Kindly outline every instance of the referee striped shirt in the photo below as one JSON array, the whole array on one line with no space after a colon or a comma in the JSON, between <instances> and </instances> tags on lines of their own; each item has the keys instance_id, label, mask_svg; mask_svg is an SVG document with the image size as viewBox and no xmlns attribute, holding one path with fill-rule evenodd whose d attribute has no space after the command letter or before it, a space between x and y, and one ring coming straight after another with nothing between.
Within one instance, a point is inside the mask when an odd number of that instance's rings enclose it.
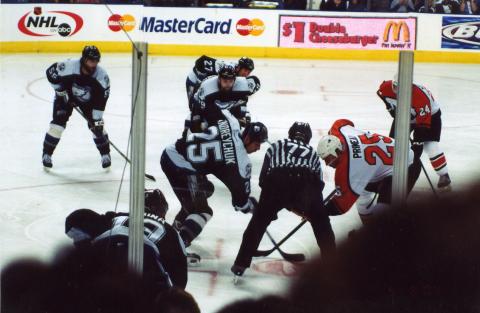
<instances>
[{"instance_id":1,"label":"referee striped shirt","mask_svg":"<svg viewBox=\"0 0 480 313\"><path fill-rule=\"evenodd\" d=\"M322 180L321 164L319 156L312 146L309 145L297 140L287 139L279 140L273 143L267 151L265 157L260 176L260 186L266 176L275 168L308 168L315 174L319 175L320 179Z\"/></svg>"}]
</instances>

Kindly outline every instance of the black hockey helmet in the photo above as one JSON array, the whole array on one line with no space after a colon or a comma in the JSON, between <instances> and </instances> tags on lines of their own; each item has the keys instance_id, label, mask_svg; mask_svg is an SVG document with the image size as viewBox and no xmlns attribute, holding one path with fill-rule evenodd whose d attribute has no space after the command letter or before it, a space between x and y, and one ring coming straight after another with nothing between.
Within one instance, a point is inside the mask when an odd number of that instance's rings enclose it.
<instances>
[{"instance_id":1,"label":"black hockey helmet","mask_svg":"<svg viewBox=\"0 0 480 313\"><path fill-rule=\"evenodd\" d=\"M99 62L100 60L101 55L99 50L96 46L92 45L88 46L85 46L82 52L82 61L84 61L87 59L89 59L94 60Z\"/></svg>"},{"instance_id":2,"label":"black hockey helmet","mask_svg":"<svg viewBox=\"0 0 480 313\"><path fill-rule=\"evenodd\" d=\"M248 124L247 124L243 132L242 137L244 139L248 136L250 140L250 141L262 143L266 142L268 139L268 130L266 126L263 123L259 122L253 122Z\"/></svg>"},{"instance_id":3,"label":"black hockey helmet","mask_svg":"<svg viewBox=\"0 0 480 313\"><path fill-rule=\"evenodd\" d=\"M234 67L230 65L225 65L219 70L218 75L220 78L229 79L235 79L236 77L236 72Z\"/></svg>"},{"instance_id":4,"label":"black hockey helmet","mask_svg":"<svg viewBox=\"0 0 480 313\"><path fill-rule=\"evenodd\" d=\"M238 68L245 68L251 71L255 70L254 69L254 64L253 60L247 57L241 57L238 61Z\"/></svg>"},{"instance_id":5,"label":"black hockey helmet","mask_svg":"<svg viewBox=\"0 0 480 313\"><path fill-rule=\"evenodd\" d=\"M145 189L145 212L153 214L158 216L164 218L168 210L168 204L163 194L160 189Z\"/></svg>"},{"instance_id":6,"label":"black hockey helmet","mask_svg":"<svg viewBox=\"0 0 480 313\"><path fill-rule=\"evenodd\" d=\"M304 122L297 122L296 120L290 128L288 132L288 138L294 140L292 139L298 140L306 144L308 144L311 139L312 135L312 131L309 124Z\"/></svg>"},{"instance_id":7,"label":"black hockey helmet","mask_svg":"<svg viewBox=\"0 0 480 313\"><path fill-rule=\"evenodd\" d=\"M114 217L114 212L108 212L105 214L101 214L89 209L83 208L74 211L68 215L65 221L65 233L75 241L75 243L79 243L81 241L87 241L92 240L103 232L111 227L112 221ZM87 238L85 234L89 236Z\"/></svg>"}]
</instances>

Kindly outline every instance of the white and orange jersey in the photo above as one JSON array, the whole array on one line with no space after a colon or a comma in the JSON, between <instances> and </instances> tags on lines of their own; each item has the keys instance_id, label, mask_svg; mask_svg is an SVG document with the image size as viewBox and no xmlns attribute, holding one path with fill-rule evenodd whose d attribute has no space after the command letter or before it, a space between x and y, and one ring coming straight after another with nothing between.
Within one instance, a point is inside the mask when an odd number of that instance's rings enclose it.
<instances>
[{"instance_id":1,"label":"white and orange jersey","mask_svg":"<svg viewBox=\"0 0 480 313\"><path fill-rule=\"evenodd\" d=\"M356 129L351 121L344 119L335 121L328 134L338 137L342 143L344 150L340 157L335 173L335 183L338 194L332 199L338 209L342 214L348 211L368 184L378 182L393 173L394 150L394 140L389 137ZM413 163L413 152L410 148L409 157L409 164Z\"/></svg>"},{"instance_id":2,"label":"white and orange jersey","mask_svg":"<svg viewBox=\"0 0 480 313\"><path fill-rule=\"evenodd\" d=\"M432 94L426 87L416 84L412 84L412 93L411 116L411 123L421 127L425 127L429 128L431 124L431 116L439 111L440 107L438 102L436 102ZM378 89L377 94L382 100L390 105L395 110L397 106L397 93L393 89L393 81L389 80L382 83Z\"/></svg>"}]
</instances>

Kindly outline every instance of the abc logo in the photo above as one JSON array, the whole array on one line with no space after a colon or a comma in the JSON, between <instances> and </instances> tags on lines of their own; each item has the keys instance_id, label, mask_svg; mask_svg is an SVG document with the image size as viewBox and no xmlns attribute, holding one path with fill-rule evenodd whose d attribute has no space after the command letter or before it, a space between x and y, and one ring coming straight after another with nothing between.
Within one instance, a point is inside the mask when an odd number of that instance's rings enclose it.
<instances>
[{"instance_id":1,"label":"abc logo","mask_svg":"<svg viewBox=\"0 0 480 313\"><path fill-rule=\"evenodd\" d=\"M251 20L246 18L243 18L238 21L236 25L236 29L239 34L243 36L251 35L253 36L257 36L261 35L264 31L265 29L265 25L263 21L259 19L256 18Z\"/></svg>"},{"instance_id":2,"label":"abc logo","mask_svg":"<svg viewBox=\"0 0 480 313\"><path fill-rule=\"evenodd\" d=\"M128 32L134 29L136 24L134 17L132 15L126 14L122 16L118 14L113 14L108 20L108 26L112 31L117 32L123 29Z\"/></svg>"},{"instance_id":3,"label":"abc logo","mask_svg":"<svg viewBox=\"0 0 480 313\"><path fill-rule=\"evenodd\" d=\"M72 31L72 30L69 24L65 23L61 23L63 24L60 24L57 31L59 32L57 33L63 37L64 37L68 36Z\"/></svg>"}]
</instances>

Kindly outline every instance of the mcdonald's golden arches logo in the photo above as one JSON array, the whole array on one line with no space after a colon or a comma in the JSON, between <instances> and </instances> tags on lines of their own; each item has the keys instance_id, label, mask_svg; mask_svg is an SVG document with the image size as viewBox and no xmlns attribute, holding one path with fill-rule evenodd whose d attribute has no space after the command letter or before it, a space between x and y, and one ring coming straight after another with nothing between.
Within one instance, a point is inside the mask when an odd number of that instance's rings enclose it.
<instances>
[{"instance_id":1,"label":"mcdonald's golden arches logo","mask_svg":"<svg viewBox=\"0 0 480 313\"><path fill-rule=\"evenodd\" d=\"M403 42L410 42L410 30L406 22L404 21L394 21L390 20L387 24L384 31L383 40L385 42L389 42L391 39L390 35L392 35L393 39L393 41L398 42L400 39L400 35L402 31L403 37Z\"/></svg>"}]
</instances>

